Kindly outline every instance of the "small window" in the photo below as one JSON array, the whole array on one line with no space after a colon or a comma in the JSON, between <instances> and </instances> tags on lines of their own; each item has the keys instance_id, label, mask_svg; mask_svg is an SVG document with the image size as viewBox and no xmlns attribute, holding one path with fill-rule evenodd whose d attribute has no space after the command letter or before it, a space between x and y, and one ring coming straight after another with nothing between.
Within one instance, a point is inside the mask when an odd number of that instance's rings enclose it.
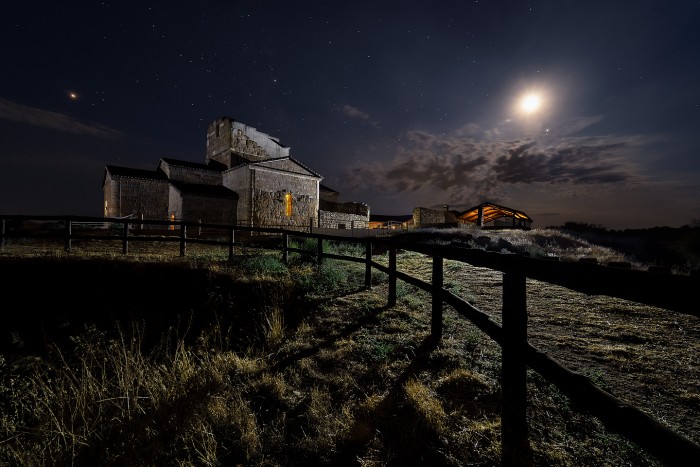
<instances>
[{"instance_id":1,"label":"small window","mask_svg":"<svg viewBox=\"0 0 700 467\"><path fill-rule=\"evenodd\" d=\"M291 217L292 215L292 197L291 193L286 193L285 196L285 213L287 217Z\"/></svg>"}]
</instances>

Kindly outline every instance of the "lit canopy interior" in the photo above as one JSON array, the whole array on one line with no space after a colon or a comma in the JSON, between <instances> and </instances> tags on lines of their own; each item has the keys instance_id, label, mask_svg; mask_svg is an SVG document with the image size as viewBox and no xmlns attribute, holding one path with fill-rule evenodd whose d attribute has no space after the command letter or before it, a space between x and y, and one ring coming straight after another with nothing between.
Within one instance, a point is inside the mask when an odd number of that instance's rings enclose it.
<instances>
[{"instance_id":1,"label":"lit canopy interior","mask_svg":"<svg viewBox=\"0 0 700 467\"><path fill-rule=\"evenodd\" d=\"M460 222L477 224L479 221L479 214L481 210L482 223L487 224L493 222L498 219L507 218L513 220L513 224L520 226L529 226L533 220L527 214L521 211L492 203L486 202L462 212L457 216Z\"/></svg>"}]
</instances>

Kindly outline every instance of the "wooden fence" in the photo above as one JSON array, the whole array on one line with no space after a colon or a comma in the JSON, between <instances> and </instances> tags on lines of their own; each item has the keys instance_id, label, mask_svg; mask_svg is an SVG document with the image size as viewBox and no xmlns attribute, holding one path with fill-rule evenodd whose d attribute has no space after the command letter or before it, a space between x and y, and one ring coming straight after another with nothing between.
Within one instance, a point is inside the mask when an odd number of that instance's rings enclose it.
<instances>
[{"instance_id":1,"label":"wooden fence","mask_svg":"<svg viewBox=\"0 0 700 467\"><path fill-rule=\"evenodd\" d=\"M668 465L687 465L688 459L700 459L700 445L671 430L639 410L626 404L598 387L588 378L564 367L529 343L527 337L526 279L533 279L591 295L606 295L700 317L697 294L700 289L700 277L665 274L584 263L563 262L459 247L400 242L389 238L341 238L337 236L272 228L258 228L173 221L153 221L75 217L60 217L0 216L1 230L0 240L3 250L7 239L35 236L30 233L14 232L10 225L28 221L58 222L63 226L49 235L43 234L37 236L63 239L67 251L71 249L73 240L116 240L122 242L122 253L128 253L130 241L155 242L179 242L181 256L185 256L188 243L218 245L229 249L229 258L233 258L237 232L281 235L281 245L271 247L281 249L284 262L288 261L290 252L315 255L319 265L327 258L365 263L365 287L370 288L372 268L389 274L388 305L396 305L396 280L404 281L430 293L432 298L431 335L437 340L442 336L442 307L447 304L499 344L502 350L502 465L528 465L530 454L526 413L526 373L528 366L560 389L566 396L601 420L608 430L619 433ZM462 262L503 272L502 325L495 322L486 314L456 295L443 288L443 263L445 259ZM396 253L398 248L432 256L432 279L429 283L398 270L396 266ZM364 245L364 258L333 254L323 251L323 241L340 241ZM151 235L136 235L130 231L130 225L146 223L166 229L173 227L179 230L179 236ZM73 230L75 223L108 222L117 229L110 235L97 235ZM220 229L225 240L187 237L188 228ZM289 236L317 239L316 252L289 247ZM372 256L373 245L388 250L388 265L377 263Z\"/></svg>"}]
</instances>

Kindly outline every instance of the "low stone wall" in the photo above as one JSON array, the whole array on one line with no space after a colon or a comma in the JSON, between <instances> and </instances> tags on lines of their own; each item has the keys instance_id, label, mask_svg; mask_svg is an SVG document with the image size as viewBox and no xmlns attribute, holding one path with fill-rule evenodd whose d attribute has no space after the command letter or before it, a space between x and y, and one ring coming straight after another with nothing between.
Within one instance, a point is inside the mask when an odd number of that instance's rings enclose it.
<instances>
[{"instance_id":1,"label":"low stone wall","mask_svg":"<svg viewBox=\"0 0 700 467\"><path fill-rule=\"evenodd\" d=\"M317 226L321 228L342 229L367 229L368 227L369 216L365 215L339 212L335 211L328 211L320 210L318 219Z\"/></svg>"}]
</instances>

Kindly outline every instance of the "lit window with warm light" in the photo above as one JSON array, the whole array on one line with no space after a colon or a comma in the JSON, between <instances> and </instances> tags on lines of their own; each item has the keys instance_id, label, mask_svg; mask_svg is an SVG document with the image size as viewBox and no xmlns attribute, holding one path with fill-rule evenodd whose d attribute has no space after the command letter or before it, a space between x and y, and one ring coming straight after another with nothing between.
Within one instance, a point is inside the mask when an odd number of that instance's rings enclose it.
<instances>
[{"instance_id":1,"label":"lit window with warm light","mask_svg":"<svg viewBox=\"0 0 700 467\"><path fill-rule=\"evenodd\" d=\"M285 213L287 217L291 217L292 215L292 197L291 193L286 193L285 196Z\"/></svg>"}]
</instances>

